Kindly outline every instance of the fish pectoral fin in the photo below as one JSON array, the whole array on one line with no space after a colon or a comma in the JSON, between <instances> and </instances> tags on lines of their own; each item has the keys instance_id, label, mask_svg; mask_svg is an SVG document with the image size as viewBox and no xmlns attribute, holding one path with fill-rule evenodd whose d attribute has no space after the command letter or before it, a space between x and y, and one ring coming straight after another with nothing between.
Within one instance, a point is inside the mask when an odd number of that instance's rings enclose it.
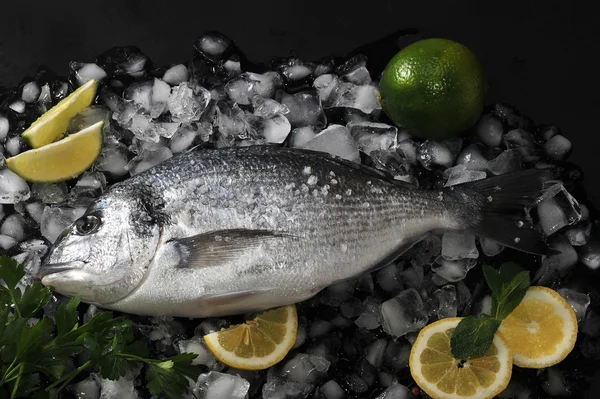
<instances>
[{"instance_id":1,"label":"fish pectoral fin","mask_svg":"<svg viewBox=\"0 0 600 399\"><path fill-rule=\"evenodd\" d=\"M201 297L197 300L196 305L201 306L205 309L205 313L219 315L229 315L246 313L265 309L266 304L264 296L268 296L270 289L256 289L254 290L232 292Z\"/></svg>"},{"instance_id":2,"label":"fish pectoral fin","mask_svg":"<svg viewBox=\"0 0 600 399\"><path fill-rule=\"evenodd\" d=\"M171 240L170 244L174 246L179 255L179 267L197 268L204 267L211 267L223 265L232 260L238 259L251 251L272 240L290 239L297 238L292 235L265 230L233 229L210 232L183 238Z\"/></svg>"}]
</instances>

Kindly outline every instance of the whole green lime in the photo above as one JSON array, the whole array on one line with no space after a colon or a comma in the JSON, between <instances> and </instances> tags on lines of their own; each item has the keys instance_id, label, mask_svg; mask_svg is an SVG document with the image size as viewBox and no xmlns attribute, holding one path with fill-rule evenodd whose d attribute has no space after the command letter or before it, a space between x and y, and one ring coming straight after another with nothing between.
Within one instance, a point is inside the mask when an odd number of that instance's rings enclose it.
<instances>
[{"instance_id":1,"label":"whole green lime","mask_svg":"<svg viewBox=\"0 0 600 399\"><path fill-rule=\"evenodd\" d=\"M462 44L449 40L437 38L432 38L415 42L398 52L387 65L382 75L379 85L380 102L385 113L398 126L405 128L418 137L437 139L443 139L459 135L474 125L482 113L487 85L480 62L474 54Z\"/></svg>"}]
</instances>

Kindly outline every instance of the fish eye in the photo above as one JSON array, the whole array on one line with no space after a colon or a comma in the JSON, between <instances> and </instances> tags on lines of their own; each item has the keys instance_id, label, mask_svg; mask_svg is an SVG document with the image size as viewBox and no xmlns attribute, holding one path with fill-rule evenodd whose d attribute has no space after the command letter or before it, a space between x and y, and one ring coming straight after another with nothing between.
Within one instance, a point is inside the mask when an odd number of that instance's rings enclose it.
<instances>
[{"instance_id":1,"label":"fish eye","mask_svg":"<svg viewBox=\"0 0 600 399\"><path fill-rule=\"evenodd\" d=\"M76 233L80 235L87 235L97 231L100 225L100 219L96 216L92 215L88 215L79 219L75 224Z\"/></svg>"}]
</instances>

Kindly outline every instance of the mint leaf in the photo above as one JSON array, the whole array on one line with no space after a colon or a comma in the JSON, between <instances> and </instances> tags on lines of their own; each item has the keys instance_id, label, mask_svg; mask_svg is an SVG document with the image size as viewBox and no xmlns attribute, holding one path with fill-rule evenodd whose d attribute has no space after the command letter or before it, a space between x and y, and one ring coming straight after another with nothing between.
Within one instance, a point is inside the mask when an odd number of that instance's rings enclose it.
<instances>
[{"instance_id":1,"label":"mint leaf","mask_svg":"<svg viewBox=\"0 0 600 399\"><path fill-rule=\"evenodd\" d=\"M459 322L452 335L451 340L451 352L456 359L465 359L480 356L487 352L493 341L494 335L500 325L501 321L493 318L487 315L482 315L478 318L471 316L466 317Z\"/></svg>"},{"instance_id":2,"label":"mint leaf","mask_svg":"<svg viewBox=\"0 0 600 399\"><path fill-rule=\"evenodd\" d=\"M505 263L497 270L487 265L483 265L483 270L486 280L492 291L492 299L491 316L499 320L503 320L516 308L523 298L527 291L530 285L529 272L523 269L517 264L513 262Z\"/></svg>"},{"instance_id":3,"label":"mint leaf","mask_svg":"<svg viewBox=\"0 0 600 399\"><path fill-rule=\"evenodd\" d=\"M529 271L522 271L515 276L508 284L503 285L503 290L501 295L495 301L492 297L492 316L499 320L503 320L519 305L526 293L530 285L529 275ZM494 307L494 301L496 306Z\"/></svg>"}]
</instances>

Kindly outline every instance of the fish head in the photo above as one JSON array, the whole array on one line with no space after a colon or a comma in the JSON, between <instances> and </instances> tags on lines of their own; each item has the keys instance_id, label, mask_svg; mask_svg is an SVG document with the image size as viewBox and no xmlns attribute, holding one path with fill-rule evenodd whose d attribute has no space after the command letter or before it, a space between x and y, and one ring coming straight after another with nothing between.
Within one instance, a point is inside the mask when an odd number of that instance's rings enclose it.
<instances>
[{"instance_id":1,"label":"fish head","mask_svg":"<svg viewBox=\"0 0 600 399\"><path fill-rule=\"evenodd\" d=\"M158 223L148 216L147 205L135 198L115 198L107 197L98 200L90 206L84 215L64 230L52 247L40 270L42 283L47 286L51 286L60 293L69 296L80 296L83 301L99 305L108 305L126 297L141 283L156 252L160 236L160 229Z\"/></svg>"}]
</instances>

